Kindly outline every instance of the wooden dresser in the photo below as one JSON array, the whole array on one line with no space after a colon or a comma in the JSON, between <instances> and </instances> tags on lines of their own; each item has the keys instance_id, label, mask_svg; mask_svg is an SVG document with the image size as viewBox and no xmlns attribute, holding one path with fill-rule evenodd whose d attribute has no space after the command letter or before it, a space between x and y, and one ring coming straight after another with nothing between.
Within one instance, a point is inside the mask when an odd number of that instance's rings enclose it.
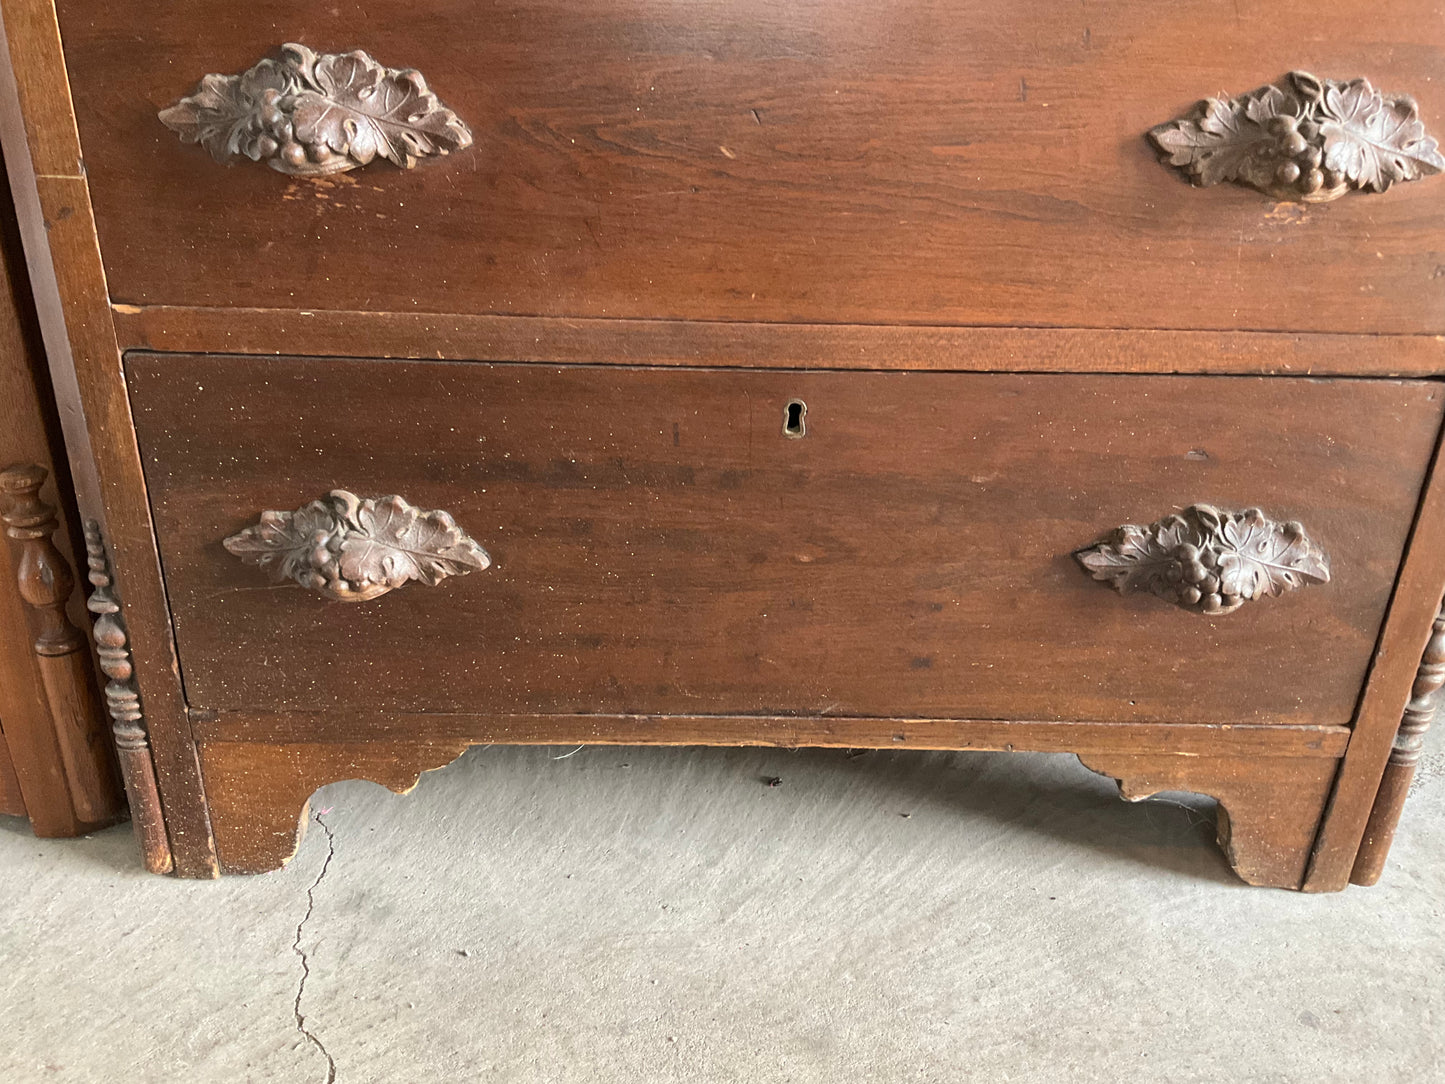
<instances>
[{"instance_id":1,"label":"wooden dresser","mask_svg":"<svg viewBox=\"0 0 1445 1084\"><path fill-rule=\"evenodd\" d=\"M1445 409L1445 166L1429 133L1445 131L1445 23L1425 0L1081 5L1070 0L461 2L337 4L2 0L11 63L3 137L25 166L16 184L85 518L102 664L149 866L193 877L277 868L294 850L307 797L321 784L359 776L401 790L477 743L702 743L1066 751L1119 781L1126 798L1187 789L1219 798L1221 841L1245 881L1327 892L1378 878L1445 664L1445 480L1433 470Z\"/></svg>"}]
</instances>

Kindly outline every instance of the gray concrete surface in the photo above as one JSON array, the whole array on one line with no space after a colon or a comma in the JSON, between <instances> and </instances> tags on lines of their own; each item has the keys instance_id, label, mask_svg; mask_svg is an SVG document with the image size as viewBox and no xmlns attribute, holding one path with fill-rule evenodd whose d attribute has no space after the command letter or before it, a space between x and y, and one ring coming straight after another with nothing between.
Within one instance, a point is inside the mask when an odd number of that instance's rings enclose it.
<instances>
[{"instance_id":1,"label":"gray concrete surface","mask_svg":"<svg viewBox=\"0 0 1445 1084\"><path fill-rule=\"evenodd\" d=\"M1445 1079L1445 756L1436 734L1383 884L1321 898L1236 884L1213 845L1208 803L1180 795L1131 807L1070 756L617 748L475 750L404 798L356 781L326 787L313 802L313 827L293 864L278 874L193 884L138 873L128 827L73 842L37 842L16 822L0 818L0 1082L37 1082L431 1082L949 1082L1423 1082Z\"/></svg>"}]
</instances>

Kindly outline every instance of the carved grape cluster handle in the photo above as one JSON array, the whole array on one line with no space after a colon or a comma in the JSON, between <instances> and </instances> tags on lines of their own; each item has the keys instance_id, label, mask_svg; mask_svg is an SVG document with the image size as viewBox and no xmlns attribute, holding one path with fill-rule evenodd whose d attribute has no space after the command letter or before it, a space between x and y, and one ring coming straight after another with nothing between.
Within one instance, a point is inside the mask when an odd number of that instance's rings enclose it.
<instances>
[{"instance_id":1,"label":"carved grape cluster handle","mask_svg":"<svg viewBox=\"0 0 1445 1084\"><path fill-rule=\"evenodd\" d=\"M1233 514L1199 503L1144 527L1129 524L1119 527L1106 538L1074 555L1095 579L1112 584L1119 592L1147 591L1183 607L1209 614L1229 614L1247 601L1280 594L1311 583L1329 583L1328 559L1297 522L1275 523L1256 508Z\"/></svg>"},{"instance_id":2,"label":"carved grape cluster handle","mask_svg":"<svg viewBox=\"0 0 1445 1084\"><path fill-rule=\"evenodd\" d=\"M204 75L196 91L160 113L160 120L187 142L202 144L219 163L241 154L289 175L318 176L364 167L379 156L409 170L420 159L470 147L472 138L469 128L429 90L422 74L412 69L389 69L361 50L340 54L318 54L303 45L288 43L279 48L279 59L265 58L241 75Z\"/></svg>"},{"instance_id":3,"label":"carved grape cluster handle","mask_svg":"<svg viewBox=\"0 0 1445 1084\"><path fill-rule=\"evenodd\" d=\"M442 511L422 511L396 495L365 500L346 490L334 490L321 500L313 501L293 512L263 511L258 523L223 541L224 548L247 563L260 566L276 584L292 581L339 601L356 602L370 600L415 580L433 586L449 576L484 570L492 564L489 555L459 528L450 515Z\"/></svg>"},{"instance_id":4,"label":"carved grape cluster handle","mask_svg":"<svg viewBox=\"0 0 1445 1084\"><path fill-rule=\"evenodd\" d=\"M1416 103L1409 95L1387 96L1374 89L1367 80L1336 81L1294 70L1281 81L1232 99L1214 98L1202 101L1189 116L1155 127L1148 134L1167 164L1177 167L1201 187L1231 181L1249 185L1280 200L1308 202L1330 201L1353 190L1383 192L1396 182L1409 181L1445 170L1436 140L1426 134Z\"/></svg>"}]
</instances>

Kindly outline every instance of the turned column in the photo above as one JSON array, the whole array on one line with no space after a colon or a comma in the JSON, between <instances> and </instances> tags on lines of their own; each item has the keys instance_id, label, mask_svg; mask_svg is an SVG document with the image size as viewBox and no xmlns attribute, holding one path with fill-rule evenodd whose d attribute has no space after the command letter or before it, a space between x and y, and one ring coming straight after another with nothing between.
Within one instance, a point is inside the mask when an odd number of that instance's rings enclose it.
<instances>
[{"instance_id":1,"label":"turned column","mask_svg":"<svg viewBox=\"0 0 1445 1084\"><path fill-rule=\"evenodd\" d=\"M68 791L78 820L95 824L114 820L118 794L84 633L71 622L65 608L75 585L74 575L51 538L59 526L54 507L40 500L38 493L48 474L44 468L28 464L0 472L0 492L4 498L3 519L8 537L21 545L21 556L17 572L19 594L35 616L38 631L33 642Z\"/></svg>"},{"instance_id":2,"label":"turned column","mask_svg":"<svg viewBox=\"0 0 1445 1084\"><path fill-rule=\"evenodd\" d=\"M113 592L109 563L98 523L92 520L85 524L88 578L94 588L86 606L95 617L93 633L101 670L109 680L104 691L113 726L114 740L134 824L146 868L153 873L167 873L173 869L173 858L163 816L156 774L138 691L136 687L126 631L119 602Z\"/></svg>"},{"instance_id":3,"label":"turned column","mask_svg":"<svg viewBox=\"0 0 1445 1084\"><path fill-rule=\"evenodd\" d=\"M1356 885L1373 885L1379 880L1422 752L1426 733L1434 719L1438 706L1440 689L1445 685L1445 608L1435 619L1399 729L1356 858L1350 880Z\"/></svg>"}]
</instances>

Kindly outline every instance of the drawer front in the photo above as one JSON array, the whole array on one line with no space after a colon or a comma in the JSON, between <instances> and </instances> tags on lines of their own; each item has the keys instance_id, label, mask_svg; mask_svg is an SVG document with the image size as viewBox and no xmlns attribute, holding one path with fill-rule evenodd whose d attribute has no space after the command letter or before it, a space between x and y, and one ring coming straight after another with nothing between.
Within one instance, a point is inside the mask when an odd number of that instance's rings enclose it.
<instances>
[{"instance_id":1,"label":"drawer front","mask_svg":"<svg viewBox=\"0 0 1445 1084\"><path fill-rule=\"evenodd\" d=\"M126 366L189 703L200 709L463 711L510 713L778 714L1342 724L1350 722L1441 422L1442 392L1435 382L1254 378L697 370L139 355ZM296 510L338 488L444 511L487 553L433 586L418 582L354 605L268 577L223 546L269 510ZM1197 502L1299 522L1329 563L1329 581L1246 602L1231 614L1203 614L1147 592L1118 593L1090 577L1073 554L1124 524L1146 524Z\"/></svg>"},{"instance_id":2,"label":"drawer front","mask_svg":"<svg viewBox=\"0 0 1445 1084\"><path fill-rule=\"evenodd\" d=\"M108 280L115 301L142 304L846 323L984 324L1421 333L1445 332L1445 178L1433 177L1321 206L1282 203L1231 183L1198 190L1158 159L1145 134L1213 94L1242 95L1297 68L1415 96L1428 129L1445 131L1445 26L1433 2L1280 2L1243 9L1231 0L1143 0L1092 7L1068 0L912 0L908 3L603 0L572 5L521 0L297 4L290 0L178 5L60 0L58 8ZM471 144L405 172L379 160L359 171L312 180L285 176L251 160L220 166L199 146L183 144L157 117L210 73L239 74L288 41L331 52L360 47L391 68L413 67L470 128Z\"/></svg>"}]
</instances>

